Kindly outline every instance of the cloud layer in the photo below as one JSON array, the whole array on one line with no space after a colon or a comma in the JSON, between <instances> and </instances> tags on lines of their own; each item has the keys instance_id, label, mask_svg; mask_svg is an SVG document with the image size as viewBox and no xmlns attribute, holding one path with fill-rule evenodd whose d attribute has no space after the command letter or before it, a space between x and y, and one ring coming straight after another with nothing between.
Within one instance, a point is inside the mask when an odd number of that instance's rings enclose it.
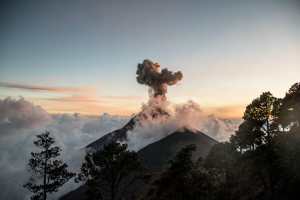
<instances>
[{"instance_id":1,"label":"cloud layer","mask_svg":"<svg viewBox=\"0 0 300 200\"><path fill-rule=\"evenodd\" d=\"M73 170L78 170L80 166L84 153L82 149L85 145L97 139L106 133L122 126L127 121L127 117L111 116L107 114L97 117L91 117L81 116L77 114L71 115L67 114L53 115L46 112L43 108L36 106L22 98L17 100L9 98L0 100L0 186L2 191L0 194L0 199L27 199L29 194L22 186L28 178L29 174L26 166L29 158L30 152L36 150L32 143L36 135L48 129L56 139L56 144L63 148L62 157ZM53 200L64 192L75 188L73 181L65 187L61 192L53 196Z\"/></svg>"},{"instance_id":2,"label":"cloud layer","mask_svg":"<svg viewBox=\"0 0 300 200\"><path fill-rule=\"evenodd\" d=\"M0 101L0 186L2 191L0 194L0 199L28 199L29 193L21 187L29 177L26 165L31 151L37 151L32 143L36 135L48 129L56 139L58 145L63 148L62 157L73 171L78 171L84 154L82 148L91 142L99 138L110 131L120 128L129 120L129 117L113 116L108 114L104 114L98 117L92 117L82 116L78 114L62 114L52 115L47 112L41 107L33 104L22 98L16 99L7 98ZM229 120L218 119L213 116L205 117L198 105L192 102L183 105L171 106L173 110L172 119L163 125L158 120L151 123L147 123L144 127L137 126L133 131L129 133L129 144L130 148L136 150L163 137L179 125L184 125L188 120L191 128L197 128L217 139L226 139L235 129L237 122ZM71 181L58 193L51 198L55 199L62 194L75 188L77 186Z\"/></svg>"},{"instance_id":3,"label":"cloud layer","mask_svg":"<svg viewBox=\"0 0 300 200\"><path fill-rule=\"evenodd\" d=\"M133 130L128 132L128 144L129 148L136 151L151 143L157 141L170 134L183 128L187 128L196 132L200 131L210 136L218 141L223 141L228 139L230 135L234 133L241 121L240 119L223 119L210 115L205 114L197 103L192 101L189 101L183 104L173 104L157 97L150 99L148 104L144 105L142 109L142 114L139 118L139 122Z\"/></svg>"},{"instance_id":4,"label":"cloud layer","mask_svg":"<svg viewBox=\"0 0 300 200\"><path fill-rule=\"evenodd\" d=\"M40 125L43 125L48 122L51 118L45 110L38 106L35 106L22 98L18 100L16 100L9 98L7 98L3 100L0 100L0 128L2 132L2 134L6 133L9 131L8 129L34 128Z\"/></svg>"}]
</instances>

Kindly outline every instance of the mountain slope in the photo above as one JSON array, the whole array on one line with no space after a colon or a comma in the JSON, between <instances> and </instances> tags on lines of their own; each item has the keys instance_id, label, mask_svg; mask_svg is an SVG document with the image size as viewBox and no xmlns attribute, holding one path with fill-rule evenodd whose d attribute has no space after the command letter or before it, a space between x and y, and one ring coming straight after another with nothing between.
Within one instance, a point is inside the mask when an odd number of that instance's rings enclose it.
<instances>
[{"instance_id":1,"label":"mountain slope","mask_svg":"<svg viewBox=\"0 0 300 200\"><path fill-rule=\"evenodd\" d=\"M112 142L119 141L125 141L127 138L127 131L132 130L134 127L136 123L136 117L132 117L127 124L121 128L111 132L107 134L102 137L91 143L86 146L87 149L91 149L93 151L97 151L101 150L104 146Z\"/></svg>"},{"instance_id":2,"label":"mountain slope","mask_svg":"<svg viewBox=\"0 0 300 200\"><path fill-rule=\"evenodd\" d=\"M111 132L107 134L93 142L87 145L86 148L93 151L97 151L101 150L104 146L112 142L119 142L126 141L127 139L127 132L134 129L134 127L138 124L144 123L148 121L151 121L157 119L168 118L169 114L165 111L158 107L154 107L156 108L152 108L148 111L142 111L130 119L126 125L121 128Z\"/></svg>"},{"instance_id":3,"label":"mountain slope","mask_svg":"<svg viewBox=\"0 0 300 200\"><path fill-rule=\"evenodd\" d=\"M198 131L194 132L190 130L185 128L185 129L177 131L160 140L149 145L145 147L138 152L147 167L151 169L162 169L167 165L169 160L173 158L179 150L187 145L195 144L197 148L192 157L196 160L200 157L204 158L208 153L213 145L214 145L218 142L203 133Z\"/></svg>"},{"instance_id":4,"label":"mountain slope","mask_svg":"<svg viewBox=\"0 0 300 200\"><path fill-rule=\"evenodd\" d=\"M196 160L200 157L205 157L208 153L213 145L218 142L201 132L194 132L188 129L183 129L177 131L158 141L148 145L139 151L138 153L142 159L146 167L151 170L160 171L164 169L167 165L169 160L173 158L180 149L185 146L191 144L195 144L197 148L192 157ZM110 133L87 146L96 150L101 148L108 142L118 138L119 137L123 137L125 140L127 131L131 129L130 125L135 121L131 121L126 125L120 129ZM86 186L81 186L73 191L67 194L60 198L62 200L87 200L86 193ZM139 186L133 190L139 191L143 191L146 186L142 184Z\"/></svg>"}]
</instances>

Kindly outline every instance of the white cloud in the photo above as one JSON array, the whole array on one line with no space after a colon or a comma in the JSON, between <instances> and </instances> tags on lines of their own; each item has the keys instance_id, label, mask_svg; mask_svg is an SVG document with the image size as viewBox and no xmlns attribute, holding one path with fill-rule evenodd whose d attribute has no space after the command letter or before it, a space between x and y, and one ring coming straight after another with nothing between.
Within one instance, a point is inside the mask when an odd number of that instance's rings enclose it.
<instances>
[{"instance_id":1,"label":"white cloud","mask_svg":"<svg viewBox=\"0 0 300 200\"><path fill-rule=\"evenodd\" d=\"M22 98L16 100L9 98L5 98L7 99L0 100L0 125L1 133L4 134L7 132L11 131L12 129L29 128L34 128L39 126L44 125L50 121L51 121L51 117L45 110L38 106L35 106L31 103Z\"/></svg>"},{"instance_id":2,"label":"white cloud","mask_svg":"<svg viewBox=\"0 0 300 200\"><path fill-rule=\"evenodd\" d=\"M28 180L29 176L27 169L27 163L30 156L30 152L37 150L32 143L36 135L41 133L46 130L50 131L56 140L56 144L63 148L62 157L73 170L78 170L81 164L82 159L84 155L82 148L86 145L104 135L108 131L122 127L127 120L126 117L112 116L106 114L99 117L91 117L81 116L77 114L71 115L66 114L58 115L51 115L41 108L29 102L22 98L16 100L9 98L0 101L0 186L2 191L0 194L0 199L27 199L30 194L21 186ZM74 188L73 180L63 188L64 192ZM54 199L63 192L61 192L53 196Z\"/></svg>"},{"instance_id":3,"label":"white cloud","mask_svg":"<svg viewBox=\"0 0 300 200\"><path fill-rule=\"evenodd\" d=\"M218 141L223 141L228 139L230 135L234 133L241 121L242 120L230 119L221 119L211 115L207 115L202 112L200 105L192 101L182 104L173 104L158 98L152 98L147 105L143 105L142 110L143 114L139 116L138 115L139 121L134 129L128 132L128 148L136 151L151 143L157 141L181 128L187 128L194 131L200 131L210 136Z\"/></svg>"},{"instance_id":4,"label":"white cloud","mask_svg":"<svg viewBox=\"0 0 300 200\"><path fill-rule=\"evenodd\" d=\"M81 164L84 154L82 150L86 145L111 131L122 127L129 119L129 117L112 116L107 113L98 117L89 117L76 114L72 115L67 114L51 115L42 108L31 103L22 98L16 100L9 98L0 101L0 189L1 187L0 199L19 199L17 200L27 199L30 194L22 186L28 179L30 175L26 169L28 160L30 156L30 151L37 151L32 143L36 135L46 130L50 131L57 141L57 145L61 146L63 150L62 157L70 167L70 169L77 171ZM166 104L169 113L173 113L171 119L159 119L147 123L143 126L137 126L133 131L129 132L129 147L135 150L139 149L150 143L160 139L178 128L178 126L188 126L191 128L199 129L217 139L226 139L235 129L237 122L204 116L199 106L193 102L189 102L186 104L178 105ZM76 187L72 181L58 193L51 197L56 200L59 195ZM147 106L143 106L144 111L147 110Z\"/></svg>"}]
</instances>

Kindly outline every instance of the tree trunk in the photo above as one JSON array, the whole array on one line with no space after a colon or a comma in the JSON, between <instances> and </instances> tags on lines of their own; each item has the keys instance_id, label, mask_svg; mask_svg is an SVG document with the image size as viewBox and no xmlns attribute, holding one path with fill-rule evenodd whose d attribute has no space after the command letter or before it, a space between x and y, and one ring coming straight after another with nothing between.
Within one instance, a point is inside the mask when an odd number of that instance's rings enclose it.
<instances>
[{"instance_id":1,"label":"tree trunk","mask_svg":"<svg viewBox=\"0 0 300 200\"><path fill-rule=\"evenodd\" d=\"M49 150L46 150L45 155L44 171L43 184L43 200L46 200L47 198L46 187L47 181L46 183L47 177L47 159L48 161L47 155L47 151Z\"/></svg>"}]
</instances>

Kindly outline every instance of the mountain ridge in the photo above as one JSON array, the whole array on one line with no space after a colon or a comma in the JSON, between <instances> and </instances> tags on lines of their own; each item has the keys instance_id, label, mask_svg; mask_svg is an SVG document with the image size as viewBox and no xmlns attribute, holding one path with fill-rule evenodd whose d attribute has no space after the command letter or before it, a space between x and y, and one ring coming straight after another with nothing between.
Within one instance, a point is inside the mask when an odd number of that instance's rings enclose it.
<instances>
[{"instance_id":1,"label":"mountain ridge","mask_svg":"<svg viewBox=\"0 0 300 200\"><path fill-rule=\"evenodd\" d=\"M165 168L168 164L169 160L173 158L179 150L188 145L193 144L197 147L193 155L194 161L200 157L204 158L208 153L212 146L218 143L217 141L205 134L199 131L195 130L191 130L187 128L183 128L176 131L161 139L146 146L137 152L144 161L145 166L151 169L161 169Z\"/></svg>"}]
</instances>

